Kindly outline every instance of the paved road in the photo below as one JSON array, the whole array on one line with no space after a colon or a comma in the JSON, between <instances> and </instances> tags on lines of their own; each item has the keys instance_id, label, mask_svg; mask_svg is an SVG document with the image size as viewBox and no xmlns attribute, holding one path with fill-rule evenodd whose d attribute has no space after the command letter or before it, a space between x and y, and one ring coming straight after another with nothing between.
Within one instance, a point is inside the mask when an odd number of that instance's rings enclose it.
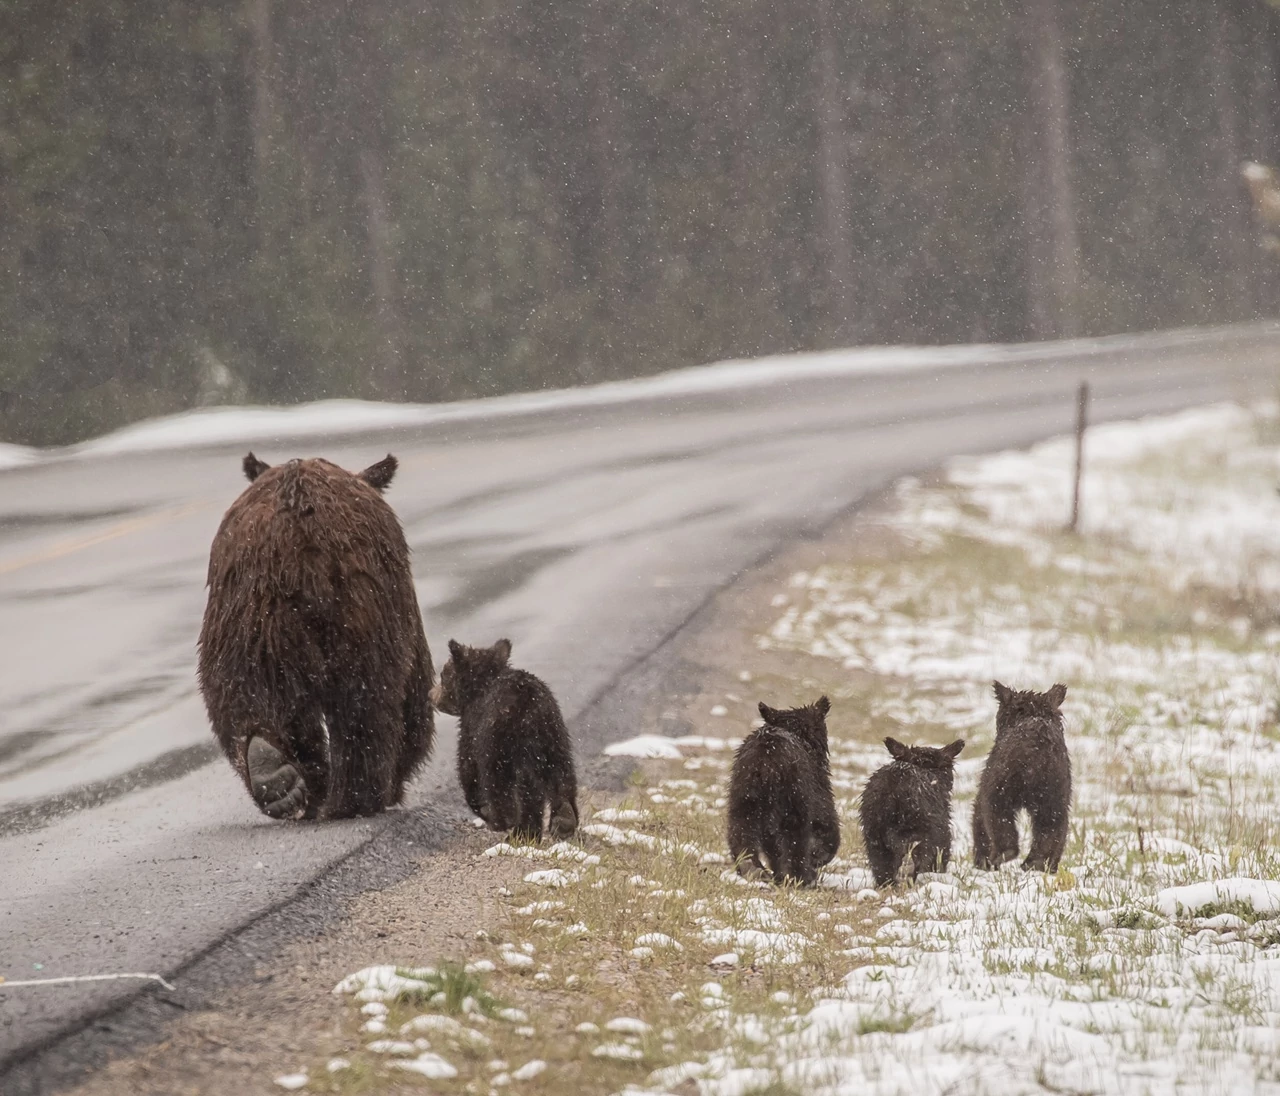
<instances>
[{"instance_id":1,"label":"paved road","mask_svg":"<svg viewBox=\"0 0 1280 1096\"><path fill-rule=\"evenodd\" d=\"M252 447L268 461L319 452L355 469L393 449L402 463L388 496L406 526L430 643L439 658L450 635L478 643L509 634L519 661L552 681L570 719L678 628L716 590L777 546L821 527L872 489L958 453L1020 445L1070 428L1077 381L1091 379L1096 419L1126 417L1273 390L1280 363L1280 327L1137 340L1098 351L997 357L987 364L894 375L831 377L331 440L278 449L266 438ZM213 751L192 675L207 549L223 510L243 487L237 448L56 460L0 474L0 973L13 979L113 972L174 972L215 942L285 900L396 818L317 826L274 824L259 816ZM0 1069L138 991L138 983L0 989ZM410 793L411 805L454 801L452 723L444 719L434 762ZM596 721L578 739L583 756L598 752L606 724Z\"/></svg>"}]
</instances>

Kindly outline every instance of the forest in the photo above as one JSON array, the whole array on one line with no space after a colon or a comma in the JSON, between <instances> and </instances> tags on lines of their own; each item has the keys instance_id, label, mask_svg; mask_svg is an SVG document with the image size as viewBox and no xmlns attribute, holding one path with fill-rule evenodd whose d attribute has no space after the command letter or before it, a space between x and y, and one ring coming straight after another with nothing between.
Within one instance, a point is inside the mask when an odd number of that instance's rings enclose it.
<instances>
[{"instance_id":1,"label":"forest","mask_svg":"<svg viewBox=\"0 0 1280 1096\"><path fill-rule=\"evenodd\" d=\"M285 403L332 397L434 401L628 377L725 358L831 346L1047 339L1280 315L1276 261L1263 239L1241 166L1280 162L1280 10L1261 0L487 0L458 5L402 0L0 0L0 441L63 445L139 418L217 403Z\"/></svg>"}]
</instances>

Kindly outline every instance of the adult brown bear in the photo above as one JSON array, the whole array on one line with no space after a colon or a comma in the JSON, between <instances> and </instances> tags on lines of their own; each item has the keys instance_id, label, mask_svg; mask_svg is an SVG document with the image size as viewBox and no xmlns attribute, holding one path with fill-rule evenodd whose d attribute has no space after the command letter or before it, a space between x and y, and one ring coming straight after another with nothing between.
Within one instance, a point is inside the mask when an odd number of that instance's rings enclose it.
<instances>
[{"instance_id":1,"label":"adult brown bear","mask_svg":"<svg viewBox=\"0 0 1280 1096\"><path fill-rule=\"evenodd\" d=\"M429 695L434 673L409 566L407 545L398 519L381 495L398 468L392 455L355 475L323 459L294 460L272 468L249 453L242 464L251 484L227 511L212 545L208 577L209 594L199 644L199 679L214 733L260 809L270 817L335 819L374 814L401 801L404 785L430 753L434 727Z\"/></svg>"}]
</instances>

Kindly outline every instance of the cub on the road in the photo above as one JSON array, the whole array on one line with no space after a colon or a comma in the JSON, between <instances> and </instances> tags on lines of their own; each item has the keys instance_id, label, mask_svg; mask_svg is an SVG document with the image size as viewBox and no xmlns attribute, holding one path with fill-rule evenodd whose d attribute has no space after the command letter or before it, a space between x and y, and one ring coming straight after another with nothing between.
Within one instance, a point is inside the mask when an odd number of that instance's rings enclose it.
<instances>
[{"instance_id":1,"label":"cub on the road","mask_svg":"<svg viewBox=\"0 0 1280 1096\"><path fill-rule=\"evenodd\" d=\"M555 840L574 834L578 824L576 775L570 739L560 709L549 687L532 673L510 667L511 642L502 638L490 647L471 647L449 640L450 659L443 668L440 681L430 694L438 710L460 718L457 752L458 775L467 804L492 830L509 832L520 838L540 841L546 829Z\"/></svg>"},{"instance_id":2,"label":"cub on the road","mask_svg":"<svg viewBox=\"0 0 1280 1096\"><path fill-rule=\"evenodd\" d=\"M832 791L828 760L828 739L825 719L831 703L825 695L811 705L779 711L761 702L758 707L765 724L748 736L736 753L731 770L728 803L728 845L740 873L745 875L768 869L775 884L792 881L811 886L817 881L819 870L835 856L840 844L839 820Z\"/></svg>"},{"instance_id":3,"label":"cub on the road","mask_svg":"<svg viewBox=\"0 0 1280 1096\"><path fill-rule=\"evenodd\" d=\"M392 455L355 475L323 459L293 460L273 468L249 453L242 464L250 485L228 509L212 544L208 573L208 596L199 643L199 681L215 736L261 811L274 818L333 819L374 814L400 802L406 783L428 756L433 738L433 715L429 699L433 673L401 525L382 495L398 467Z\"/></svg>"}]
</instances>

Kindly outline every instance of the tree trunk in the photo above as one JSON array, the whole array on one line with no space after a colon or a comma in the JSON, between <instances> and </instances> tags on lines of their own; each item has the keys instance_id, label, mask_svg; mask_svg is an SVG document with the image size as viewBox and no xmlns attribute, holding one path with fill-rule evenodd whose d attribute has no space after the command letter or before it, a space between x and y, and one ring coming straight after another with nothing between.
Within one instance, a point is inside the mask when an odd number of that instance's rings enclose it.
<instances>
[{"instance_id":1,"label":"tree trunk","mask_svg":"<svg viewBox=\"0 0 1280 1096\"><path fill-rule=\"evenodd\" d=\"M359 165L361 189L366 215L369 268L375 311L376 336L379 352L377 387L380 397L389 400L406 399L405 336L399 305L389 209L385 189L381 156L374 149L366 148L360 152Z\"/></svg>"},{"instance_id":2,"label":"tree trunk","mask_svg":"<svg viewBox=\"0 0 1280 1096\"><path fill-rule=\"evenodd\" d=\"M1280 108L1277 98L1276 62L1277 58L1276 18L1261 4L1254 4L1249 10L1246 32L1248 37L1249 67L1248 157L1264 164L1272 161L1275 150L1277 114Z\"/></svg>"},{"instance_id":3,"label":"tree trunk","mask_svg":"<svg viewBox=\"0 0 1280 1096\"><path fill-rule=\"evenodd\" d=\"M248 20L252 44L249 61L252 87L251 124L253 148L253 172L256 220L259 244L263 243L268 217L268 191L275 111L271 73L273 57L273 46L271 32L271 0L249 0Z\"/></svg>"},{"instance_id":4,"label":"tree trunk","mask_svg":"<svg viewBox=\"0 0 1280 1096\"><path fill-rule=\"evenodd\" d=\"M613 84L612 67L616 42L604 4L594 0L586 0L587 15L584 56L590 138L593 165L599 190L599 208L594 263L599 280L605 324L614 324L625 311L624 282L627 258L624 234L625 173L627 167L622 114Z\"/></svg>"},{"instance_id":5,"label":"tree trunk","mask_svg":"<svg viewBox=\"0 0 1280 1096\"><path fill-rule=\"evenodd\" d=\"M1026 267L1028 328L1032 337L1042 339L1073 337L1080 331L1081 262L1071 168L1070 100L1065 50L1057 0L1023 0L1020 15L1021 42L1028 94L1025 113L1025 148L1023 217L1027 248Z\"/></svg>"},{"instance_id":6,"label":"tree trunk","mask_svg":"<svg viewBox=\"0 0 1280 1096\"><path fill-rule=\"evenodd\" d=\"M852 244L851 205L849 174L849 141L844 92L841 82L832 0L815 0L816 41L814 58L815 114L817 137L816 176L819 208L818 227L820 234L819 253L824 261L825 286L822 311L825 339L836 345L846 345L856 342L854 259Z\"/></svg>"},{"instance_id":7,"label":"tree trunk","mask_svg":"<svg viewBox=\"0 0 1280 1096\"><path fill-rule=\"evenodd\" d=\"M1250 211L1247 204L1247 192L1241 172L1243 155L1235 82L1236 56L1231 5L1220 0L1209 8L1209 51L1210 87L1217 128L1212 176L1217 208L1217 242L1229 299L1226 310L1231 319L1255 313L1254 280L1256 255L1250 239Z\"/></svg>"}]
</instances>

